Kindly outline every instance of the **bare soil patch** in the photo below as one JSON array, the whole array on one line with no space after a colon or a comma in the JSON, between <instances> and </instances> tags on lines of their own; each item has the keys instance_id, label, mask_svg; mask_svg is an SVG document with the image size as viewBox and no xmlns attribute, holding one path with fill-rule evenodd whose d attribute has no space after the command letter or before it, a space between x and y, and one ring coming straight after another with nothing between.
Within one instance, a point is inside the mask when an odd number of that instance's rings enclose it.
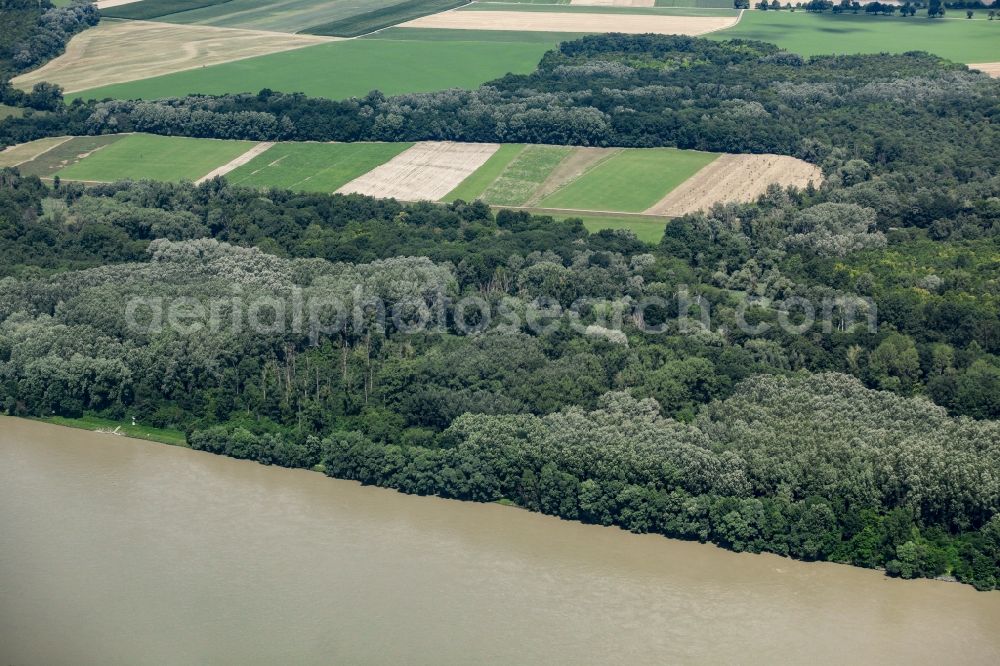
<instances>
[{"instance_id":1,"label":"bare soil patch","mask_svg":"<svg viewBox=\"0 0 1000 666\"><path fill-rule=\"evenodd\" d=\"M534 206L545 197L554 192L564 185L574 180L604 160L621 151L620 148L581 147L576 149L559 164L533 194L524 206Z\"/></svg>"},{"instance_id":2,"label":"bare soil patch","mask_svg":"<svg viewBox=\"0 0 1000 666\"><path fill-rule=\"evenodd\" d=\"M818 186L822 180L822 173L816 166L792 157L768 154L760 155L739 155L727 154L719 157L673 190L644 213L649 214L675 216L710 208L713 203L750 202L765 192L770 184L804 187L811 181Z\"/></svg>"},{"instance_id":3,"label":"bare soil patch","mask_svg":"<svg viewBox=\"0 0 1000 666\"><path fill-rule=\"evenodd\" d=\"M442 142L423 142L415 145L387 162L338 189L338 193L358 193L381 198L394 198L405 201L438 200L445 196L487 161L491 155L499 149L499 144Z\"/></svg>"},{"instance_id":4,"label":"bare soil patch","mask_svg":"<svg viewBox=\"0 0 1000 666\"><path fill-rule=\"evenodd\" d=\"M617 32L634 34L653 33L683 35L700 35L730 27L738 21L736 17L710 17L620 14L498 11L453 11L423 17L404 23L402 27L484 30L538 31L596 33Z\"/></svg>"},{"instance_id":5,"label":"bare soil patch","mask_svg":"<svg viewBox=\"0 0 1000 666\"><path fill-rule=\"evenodd\" d=\"M996 78L1000 78L1000 62L994 62L990 63L986 63L968 64L969 68L978 70L986 73L990 76Z\"/></svg>"},{"instance_id":6,"label":"bare soil patch","mask_svg":"<svg viewBox=\"0 0 1000 666\"><path fill-rule=\"evenodd\" d=\"M37 82L46 81L61 85L67 93L75 92L101 86L147 78L179 71L309 46L334 40L337 38L201 26L180 25L143 21L104 22L73 37L64 54L38 69L15 78L13 82L18 88L29 89Z\"/></svg>"}]
</instances>

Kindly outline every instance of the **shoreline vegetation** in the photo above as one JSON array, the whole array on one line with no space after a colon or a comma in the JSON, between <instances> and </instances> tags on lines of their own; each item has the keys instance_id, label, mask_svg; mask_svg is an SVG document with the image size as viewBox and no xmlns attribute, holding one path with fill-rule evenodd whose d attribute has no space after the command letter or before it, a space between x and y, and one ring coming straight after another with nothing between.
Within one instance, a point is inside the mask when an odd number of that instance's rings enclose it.
<instances>
[{"instance_id":1,"label":"shoreline vegetation","mask_svg":"<svg viewBox=\"0 0 1000 666\"><path fill-rule=\"evenodd\" d=\"M18 418L71 429L78 429L136 440L191 449L182 431L130 424L88 415L80 418L52 417L24 417L10 416L6 418ZM428 495L409 492L393 487L365 483L356 479L331 475L322 462L313 466L300 469L321 474L337 480L354 482L363 487L376 487L403 495L420 497L431 496L440 499L478 504L494 504L582 524L596 524L538 511L525 506L509 498L503 497L490 501L460 499L436 495ZM795 561L803 561L790 555L764 551L740 551L706 540L696 540L699 544L713 547L729 552L752 555L773 555ZM821 562L855 568L865 568L886 574L886 567L858 567L848 562L833 560L804 561L812 565ZM954 575L942 574L928 579L938 582L951 583L962 583ZM599 527L610 527L625 533L635 533L620 525L595 525ZM693 540L658 534L662 538L681 542ZM239 460L244 459L221 453L205 451L212 454ZM268 467L273 465L254 460L248 461ZM109 432L115 428L120 428L120 432Z\"/></svg>"},{"instance_id":2,"label":"shoreline vegetation","mask_svg":"<svg viewBox=\"0 0 1000 666\"><path fill-rule=\"evenodd\" d=\"M21 417L30 420L75 429L87 430L104 434L127 437L133 439L149 441L174 446L189 448L184 432L176 429L137 425L133 425L127 421L121 421L90 415L86 415L79 417L67 417L55 416Z\"/></svg>"}]
</instances>

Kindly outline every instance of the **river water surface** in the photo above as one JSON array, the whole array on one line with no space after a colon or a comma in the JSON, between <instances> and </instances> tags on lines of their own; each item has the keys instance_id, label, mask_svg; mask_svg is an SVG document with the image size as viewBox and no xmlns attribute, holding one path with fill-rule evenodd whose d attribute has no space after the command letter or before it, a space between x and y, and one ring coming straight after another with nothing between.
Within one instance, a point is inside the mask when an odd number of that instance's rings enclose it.
<instances>
[{"instance_id":1,"label":"river water surface","mask_svg":"<svg viewBox=\"0 0 1000 666\"><path fill-rule=\"evenodd\" d=\"M348 664L775 663L909 662L914 663L1000 663L1000 592L978 593L968 586L941 582L891 580L876 572L825 563L803 563L768 555L734 554L711 546L572 523L507 507L410 496L331 479L312 472L275 468L170 446L0 417L0 664Z\"/></svg>"}]
</instances>

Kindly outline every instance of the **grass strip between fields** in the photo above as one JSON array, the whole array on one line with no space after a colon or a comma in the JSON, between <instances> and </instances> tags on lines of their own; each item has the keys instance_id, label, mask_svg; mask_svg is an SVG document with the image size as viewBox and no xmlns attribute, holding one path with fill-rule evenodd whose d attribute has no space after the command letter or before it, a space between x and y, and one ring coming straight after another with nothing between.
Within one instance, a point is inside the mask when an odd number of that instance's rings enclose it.
<instances>
[{"instance_id":1,"label":"grass strip between fields","mask_svg":"<svg viewBox=\"0 0 1000 666\"><path fill-rule=\"evenodd\" d=\"M460 7L469 3L469 0L407 0L398 4L380 8L354 16L327 23L305 28L300 33L328 36L347 37L354 37L366 34L424 16Z\"/></svg>"}]
</instances>

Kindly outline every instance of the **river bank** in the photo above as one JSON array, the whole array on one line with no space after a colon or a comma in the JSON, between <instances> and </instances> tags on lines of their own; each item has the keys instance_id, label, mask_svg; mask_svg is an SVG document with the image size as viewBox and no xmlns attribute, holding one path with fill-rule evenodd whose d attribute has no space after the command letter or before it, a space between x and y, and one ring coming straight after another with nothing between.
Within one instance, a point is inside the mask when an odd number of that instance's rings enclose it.
<instances>
[{"instance_id":1,"label":"river bank","mask_svg":"<svg viewBox=\"0 0 1000 666\"><path fill-rule=\"evenodd\" d=\"M993 663L1000 659L1000 595L978 593L968 586L890 579L877 572L828 563L803 563L771 555L736 554L713 546L571 522L507 507L416 496L171 446L137 446L134 440L18 419L0 418L0 644L0 654L12 663L82 664L295 663L543 663L842 662ZM55 626L61 627L59 641L49 640Z\"/></svg>"}]
</instances>

